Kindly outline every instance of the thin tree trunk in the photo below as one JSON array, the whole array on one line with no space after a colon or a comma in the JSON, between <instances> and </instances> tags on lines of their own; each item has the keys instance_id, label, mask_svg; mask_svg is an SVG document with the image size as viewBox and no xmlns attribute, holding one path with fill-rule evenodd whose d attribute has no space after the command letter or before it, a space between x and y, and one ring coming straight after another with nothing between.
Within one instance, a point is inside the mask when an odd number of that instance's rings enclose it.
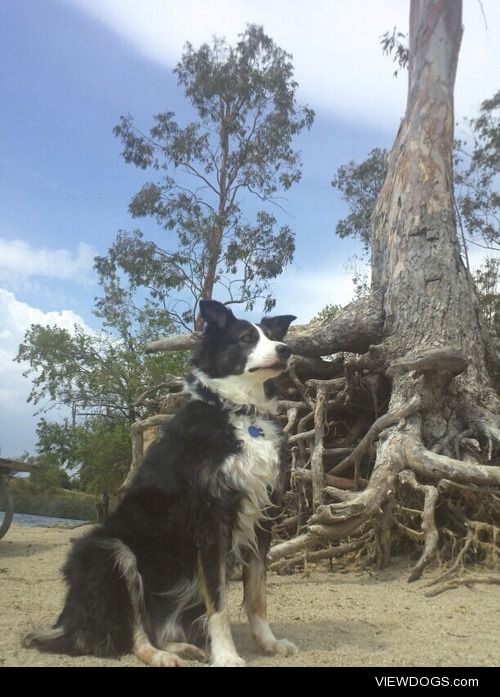
<instances>
[{"instance_id":1,"label":"thin tree trunk","mask_svg":"<svg viewBox=\"0 0 500 697\"><path fill-rule=\"evenodd\" d=\"M219 192L219 197L217 217L212 235L209 243L207 266L202 291L201 299L206 300L212 299L213 289L215 284L217 273L217 268L221 252L221 248L224 229L224 219L226 214L227 196L227 169L229 150L229 140L227 128L223 126L221 132L220 140L221 156L218 178ZM201 331L203 327L203 320L200 314L196 319L194 327L195 331ZM223 123L227 121L227 115L225 112L225 107L221 102L221 115Z\"/></svg>"}]
</instances>

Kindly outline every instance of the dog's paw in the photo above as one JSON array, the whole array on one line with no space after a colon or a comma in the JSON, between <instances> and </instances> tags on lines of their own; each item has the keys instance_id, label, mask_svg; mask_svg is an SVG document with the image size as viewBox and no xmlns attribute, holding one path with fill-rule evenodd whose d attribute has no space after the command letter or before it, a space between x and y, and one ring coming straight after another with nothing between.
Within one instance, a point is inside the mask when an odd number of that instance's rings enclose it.
<instances>
[{"instance_id":1,"label":"dog's paw","mask_svg":"<svg viewBox=\"0 0 500 697\"><path fill-rule=\"evenodd\" d=\"M179 656L173 653L158 650L154 654L149 665L153 667L181 667L183 663Z\"/></svg>"},{"instance_id":2,"label":"dog's paw","mask_svg":"<svg viewBox=\"0 0 500 697\"><path fill-rule=\"evenodd\" d=\"M210 667L245 667L246 663L240 656L234 653L221 653L215 657Z\"/></svg>"},{"instance_id":3,"label":"dog's paw","mask_svg":"<svg viewBox=\"0 0 500 697\"><path fill-rule=\"evenodd\" d=\"M262 646L263 652L267 655L291 656L298 653L298 649L295 644L285 639L277 640L269 642Z\"/></svg>"},{"instance_id":4,"label":"dog's paw","mask_svg":"<svg viewBox=\"0 0 500 697\"><path fill-rule=\"evenodd\" d=\"M181 643L170 643L164 647L167 651L176 654L184 659L204 662L208 661L208 656L205 651L192 644L180 642Z\"/></svg>"}]
</instances>

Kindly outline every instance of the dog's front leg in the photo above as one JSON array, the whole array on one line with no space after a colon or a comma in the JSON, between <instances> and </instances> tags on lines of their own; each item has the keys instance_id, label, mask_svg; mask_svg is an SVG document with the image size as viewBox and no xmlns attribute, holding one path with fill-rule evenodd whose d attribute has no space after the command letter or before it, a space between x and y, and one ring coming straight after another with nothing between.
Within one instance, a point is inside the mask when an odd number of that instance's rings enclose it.
<instances>
[{"instance_id":1,"label":"dog's front leg","mask_svg":"<svg viewBox=\"0 0 500 697\"><path fill-rule=\"evenodd\" d=\"M275 637L272 631L267 618L266 587L266 558L270 543L270 533L261 529L258 534L259 540L259 546L257 555L254 551L248 553L243 569L244 592L245 606L252 633L258 646L265 655L277 655L288 656L296 654L299 650L293 643L285 639L280 640Z\"/></svg>"},{"instance_id":2,"label":"dog's front leg","mask_svg":"<svg viewBox=\"0 0 500 697\"><path fill-rule=\"evenodd\" d=\"M220 538L215 541L204 540L200 546L199 557L199 574L202 593L208 618L208 630L210 642L212 666L240 667L245 665L245 661L238 655L232 637L226 605L226 555L227 551Z\"/></svg>"}]
</instances>

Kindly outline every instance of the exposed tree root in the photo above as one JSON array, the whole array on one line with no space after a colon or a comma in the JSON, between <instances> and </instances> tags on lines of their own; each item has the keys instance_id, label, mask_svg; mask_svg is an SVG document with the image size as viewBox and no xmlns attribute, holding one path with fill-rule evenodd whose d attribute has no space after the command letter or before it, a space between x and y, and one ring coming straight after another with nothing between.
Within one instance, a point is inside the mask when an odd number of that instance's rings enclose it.
<instances>
[{"instance_id":1,"label":"exposed tree root","mask_svg":"<svg viewBox=\"0 0 500 697\"><path fill-rule=\"evenodd\" d=\"M492 466L487 466L476 464L471 464L429 451L417 437L404 438L403 449L406 466L419 476L436 481L446 479L458 483L485 487L500 486L500 468Z\"/></svg>"},{"instance_id":2,"label":"exposed tree root","mask_svg":"<svg viewBox=\"0 0 500 697\"><path fill-rule=\"evenodd\" d=\"M439 538L435 520L435 509L438 496L438 491L436 487L429 485L423 485L418 483L413 472L404 469L399 475L399 479L401 483L409 485L415 490L423 492L424 496L424 508L422 514L422 529L424 540L424 549L419 560L412 570L408 579L409 583L417 580L421 575L424 568L436 553Z\"/></svg>"},{"instance_id":3,"label":"exposed tree root","mask_svg":"<svg viewBox=\"0 0 500 697\"><path fill-rule=\"evenodd\" d=\"M325 404L327 397L327 387L323 386L317 389L316 403L314 411L314 421L315 429L314 441L311 453L312 494L313 496L313 508L315 509L323 503L324 473L323 464L323 451L324 447L323 443L325 432Z\"/></svg>"},{"instance_id":4,"label":"exposed tree root","mask_svg":"<svg viewBox=\"0 0 500 697\"><path fill-rule=\"evenodd\" d=\"M281 558L293 554L318 543L318 539L309 532L305 533L306 534L299 535L292 539L274 545L270 550L268 554L268 559L271 564Z\"/></svg>"},{"instance_id":5,"label":"exposed tree root","mask_svg":"<svg viewBox=\"0 0 500 697\"><path fill-rule=\"evenodd\" d=\"M356 483L354 479L332 475L330 474L325 474L323 482L330 488L336 488L349 491L352 491L366 488L368 481L360 478ZM295 479L305 482L312 482L312 472L308 469L296 468L294 471L294 475Z\"/></svg>"},{"instance_id":6,"label":"exposed tree root","mask_svg":"<svg viewBox=\"0 0 500 697\"><path fill-rule=\"evenodd\" d=\"M350 378L343 384L337 379L307 381L307 402L314 428L301 431L293 442L302 444L301 462L295 471L295 480L305 485L313 481L312 459L322 443L322 459L336 458L340 461L322 476L322 494L334 502L324 505L318 503L319 497L313 497L310 516L303 533L294 539L275 545L269 553L273 563L285 559L277 569L290 570L299 566L306 552L320 555L322 546L327 558L331 541L349 540L367 526L373 529L377 564L384 567L389 561L392 547L403 539L419 550L419 558L408 577L410 582L420 578L425 567L433 561L448 559L461 565L470 544L460 545L460 539L474 523L457 499L476 502L490 500L496 513L500 512L500 467L480 464L476 459L481 450L477 437L485 432L470 424L453 435L449 435L450 421L443 432L443 443L451 443L449 450L460 455L462 459L442 455L436 442L431 451L422 441L422 423L438 409L455 376L466 368L467 362L459 352L448 347L425 351L397 364L397 372L406 377L396 377L399 392L392 410L376 418L353 448L342 446L348 439L330 437L338 422L329 420L329 405L352 401L359 383ZM480 550L478 560L497 555L498 545L495 531L476 533L474 549ZM377 451L373 468L361 491L356 491L356 476L362 463L372 460L374 445L378 438ZM412 508L401 504L401 493L395 506L395 493L401 488L418 496ZM354 479L337 476L350 468ZM329 400L327 394L330 389L339 396ZM374 400L372 412L375 416L378 400ZM495 539L490 543L481 538L489 536ZM328 430L322 427L321 419L328 423ZM321 487L318 473L315 488ZM312 423L305 416L301 424ZM325 445L326 439L336 447ZM439 523L436 516L439 501ZM493 414L489 423L492 429ZM446 525L446 515L451 517ZM440 550L443 545L444 559Z\"/></svg>"},{"instance_id":7,"label":"exposed tree root","mask_svg":"<svg viewBox=\"0 0 500 697\"><path fill-rule=\"evenodd\" d=\"M469 575L456 579L450 580L435 588L424 593L425 597L434 597L448 590L455 589L463 585L470 586L474 584L496 584L500 585L500 575L477 575L467 574Z\"/></svg>"},{"instance_id":8,"label":"exposed tree root","mask_svg":"<svg viewBox=\"0 0 500 697\"><path fill-rule=\"evenodd\" d=\"M355 472L358 470L361 458L371 447L374 442L381 432L394 425L413 414L419 409L421 402L420 397L414 397L408 405L399 410L385 414L377 419L372 425L360 442L349 455L329 471L330 474L339 474L346 471L349 467L354 466Z\"/></svg>"}]
</instances>

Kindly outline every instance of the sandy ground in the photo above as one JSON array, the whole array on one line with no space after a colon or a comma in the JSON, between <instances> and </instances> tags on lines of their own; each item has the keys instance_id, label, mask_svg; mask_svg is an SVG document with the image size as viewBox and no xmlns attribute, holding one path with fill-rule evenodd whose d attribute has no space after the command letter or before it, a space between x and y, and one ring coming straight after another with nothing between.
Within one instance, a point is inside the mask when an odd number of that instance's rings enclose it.
<instances>
[{"instance_id":1,"label":"sandy ground","mask_svg":"<svg viewBox=\"0 0 500 697\"><path fill-rule=\"evenodd\" d=\"M241 585L233 582L230 593L231 617L235 642L240 653L251 666L500 666L500 594L498 586L478 585L471 590L465 587L449 591L434 598L424 598L424 582L408 585L406 581L407 566L400 563L383 572L349 573L314 571L307 575L280 577L272 574L269 579L269 614L276 635L295 641L301 652L292 658L272 658L259 656L254 646L241 609ZM118 661L84 657L73 658L23 649L20 645L20 635L33 627L52 623L60 610L64 593L60 570L72 537L82 534L87 528L75 530L13 526L0 542L0 666L141 666L134 656L127 656Z\"/></svg>"}]
</instances>

